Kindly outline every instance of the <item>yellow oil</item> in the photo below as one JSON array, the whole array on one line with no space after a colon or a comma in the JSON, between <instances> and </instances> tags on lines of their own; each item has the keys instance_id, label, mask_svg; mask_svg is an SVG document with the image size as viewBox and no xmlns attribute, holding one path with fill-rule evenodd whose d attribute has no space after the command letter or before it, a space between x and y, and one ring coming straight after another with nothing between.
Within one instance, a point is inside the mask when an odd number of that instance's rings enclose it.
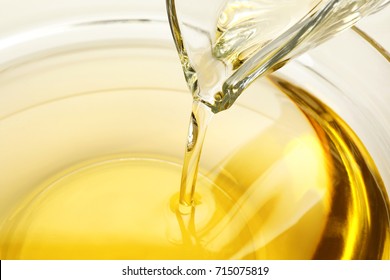
<instances>
[{"instance_id":1,"label":"yellow oil","mask_svg":"<svg viewBox=\"0 0 390 280\"><path fill-rule=\"evenodd\" d=\"M207 251L199 243L198 237L177 214L177 204L178 176L181 171L180 165L160 160L143 158L129 158L124 156L112 159L100 160L96 163L86 163L63 172L40 186L40 192L26 205L22 206L22 212L18 213L9 230L9 238L2 248L2 258L43 259L151 259L223 258L228 256L230 252L219 252ZM226 209L232 208L234 201L205 178L200 184L199 204L196 210L196 232L201 235L226 215ZM250 240L249 230L242 238ZM233 243L232 248L239 246Z\"/></svg>"}]
</instances>

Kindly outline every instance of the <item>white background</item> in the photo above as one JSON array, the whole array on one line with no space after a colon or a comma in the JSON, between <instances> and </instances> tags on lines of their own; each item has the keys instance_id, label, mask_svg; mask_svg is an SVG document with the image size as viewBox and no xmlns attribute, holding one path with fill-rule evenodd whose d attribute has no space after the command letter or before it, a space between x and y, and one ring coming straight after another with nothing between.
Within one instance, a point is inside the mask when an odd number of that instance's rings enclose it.
<instances>
[{"instance_id":1,"label":"white background","mask_svg":"<svg viewBox=\"0 0 390 280\"><path fill-rule=\"evenodd\" d=\"M245 279L290 280L288 279L311 280L347 279L356 280L364 279L375 280L390 280L390 261L1 261L1 280L22 280L26 279L33 280L66 280L70 279L74 280L85 279L97 280L106 279L112 280L127 279L167 279L171 280L178 279ZM206 276L127 276L122 275L122 270L128 266L132 268L145 267L153 269L162 267L171 268L175 268L179 265L184 270L188 268L204 268L207 272ZM253 267L266 266L270 269L267 275L232 276L216 275L218 266L231 267L240 267L244 266Z\"/></svg>"}]
</instances>

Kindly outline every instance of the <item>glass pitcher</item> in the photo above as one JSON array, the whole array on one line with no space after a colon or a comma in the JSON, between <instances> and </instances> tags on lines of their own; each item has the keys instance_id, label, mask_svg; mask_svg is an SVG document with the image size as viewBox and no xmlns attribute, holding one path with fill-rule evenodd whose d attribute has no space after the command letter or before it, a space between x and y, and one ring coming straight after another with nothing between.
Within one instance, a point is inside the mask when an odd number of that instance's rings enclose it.
<instances>
[{"instance_id":1,"label":"glass pitcher","mask_svg":"<svg viewBox=\"0 0 390 280\"><path fill-rule=\"evenodd\" d=\"M185 76L194 97L206 104L215 112L227 109L231 106L244 89L258 77L279 68L292 58L320 44L331 37L354 24L363 17L379 10L388 4L390 0L289 0L277 1L255 0L241 0L197 1L195 5L190 1L180 0L167 0L167 8L172 32L181 60Z\"/></svg>"}]
</instances>

